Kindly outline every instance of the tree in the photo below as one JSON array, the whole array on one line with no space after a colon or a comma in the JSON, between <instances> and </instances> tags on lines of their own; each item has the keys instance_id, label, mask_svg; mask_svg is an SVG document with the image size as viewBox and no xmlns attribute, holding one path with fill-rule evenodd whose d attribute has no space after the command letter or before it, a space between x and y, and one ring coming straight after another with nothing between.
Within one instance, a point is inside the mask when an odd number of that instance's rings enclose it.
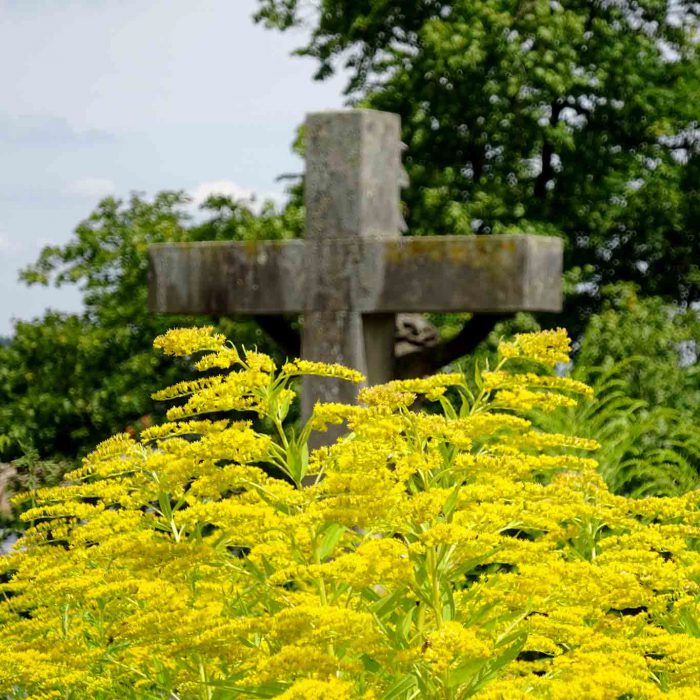
<instances>
[{"instance_id":1,"label":"tree","mask_svg":"<svg viewBox=\"0 0 700 700\"><path fill-rule=\"evenodd\" d=\"M268 204L259 215L225 197L214 197L204 204L204 220L195 223L187 211L188 198L182 193L161 192L152 201L135 194L126 202L108 197L76 228L74 238L64 247L45 247L36 263L20 273L28 284L78 284L82 291L85 310L82 315L49 313L39 320L18 323L11 343L0 348L0 435L4 435L2 456L13 459L33 448L40 457L81 455L110 434L150 420L159 410L149 397L159 384L158 376L174 377L177 370L152 353L151 339L173 325L215 323L245 346L258 345L279 357L280 351L252 321L164 316L150 313L147 305L148 246L158 242L290 237L300 230L301 220L298 209L291 205L281 214Z\"/></svg>"},{"instance_id":2,"label":"tree","mask_svg":"<svg viewBox=\"0 0 700 700\"><path fill-rule=\"evenodd\" d=\"M700 299L700 267L695 254L700 247L700 157L696 106L700 88L700 65L697 52L698 4L687 0L501 0L351 0L317 1L314 14L302 0L260 0L258 20L282 30L305 23L311 38L298 53L318 60L317 78L324 79L342 62L349 75L347 93L354 104L400 113L411 185L404 194L409 229L413 234L531 232L564 236L566 243L566 267L570 286L564 325L576 332L600 302L600 287L621 280L637 283L644 294L656 294L685 306Z\"/></svg>"}]
</instances>

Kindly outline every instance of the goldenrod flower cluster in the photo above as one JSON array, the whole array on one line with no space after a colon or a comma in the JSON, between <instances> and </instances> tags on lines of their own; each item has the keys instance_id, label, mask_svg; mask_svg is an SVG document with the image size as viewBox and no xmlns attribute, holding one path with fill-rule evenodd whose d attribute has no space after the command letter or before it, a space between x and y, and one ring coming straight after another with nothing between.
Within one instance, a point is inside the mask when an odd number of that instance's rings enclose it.
<instances>
[{"instance_id":1,"label":"goldenrod flower cluster","mask_svg":"<svg viewBox=\"0 0 700 700\"><path fill-rule=\"evenodd\" d=\"M537 333L516 334L514 341L504 341L499 344L499 353L505 358L523 357L537 362L548 367L553 367L559 363L568 363L571 345L570 340L565 330L561 328Z\"/></svg>"},{"instance_id":2,"label":"goldenrod flower cluster","mask_svg":"<svg viewBox=\"0 0 700 700\"><path fill-rule=\"evenodd\" d=\"M501 344L502 360L470 390L460 376L448 375L366 389L361 406L319 405L298 434L283 423L293 396L292 379L305 371L351 380L359 378L350 370L297 361L278 371L268 356L233 349L209 329L171 331L155 343L170 355L206 354L195 360L201 369L227 371L167 389L158 396L179 401L168 424L148 428L138 441L121 434L101 444L61 486L27 494L29 528L12 553L0 560L0 697L16 699L149 698L222 700L227 698L342 699L477 698L481 700L544 699L695 699L700 685L700 491L676 498L629 500L610 493L596 471L592 441L540 432L528 421L528 409L555 407L589 391L583 386L547 373L567 358L568 338L560 331L521 336ZM348 432L330 446L309 450L309 437L329 423L347 423ZM268 417L275 435L257 433L251 422L225 418L232 408ZM444 411L428 415L409 407L416 396L431 397Z\"/></svg>"},{"instance_id":3,"label":"goldenrod flower cluster","mask_svg":"<svg viewBox=\"0 0 700 700\"><path fill-rule=\"evenodd\" d=\"M312 375L338 378L357 383L364 381L365 377L359 371L351 369L337 363L331 364L313 361L297 359L295 361L286 363L282 368L282 374L287 376L302 375L312 376Z\"/></svg>"}]
</instances>

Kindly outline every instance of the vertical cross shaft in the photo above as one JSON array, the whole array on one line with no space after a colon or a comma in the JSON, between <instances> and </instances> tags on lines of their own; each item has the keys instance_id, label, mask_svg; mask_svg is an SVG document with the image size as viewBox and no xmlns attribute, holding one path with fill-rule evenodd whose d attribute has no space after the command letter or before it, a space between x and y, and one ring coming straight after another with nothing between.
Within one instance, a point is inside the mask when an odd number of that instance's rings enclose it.
<instances>
[{"instance_id":1,"label":"vertical cross shaft","mask_svg":"<svg viewBox=\"0 0 700 700\"><path fill-rule=\"evenodd\" d=\"M393 314L361 314L355 303L362 277L360 267L367 262L360 254L360 241L369 238L399 238L403 225L400 209L400 186L403 171L401 163L400 122L398 115L368 110L314 113L307 118L305 133L306 149L305 195L308 286L303 319L302 356L310 360L342 363L361 371L372 384L391 380L395 323ZM307 417L317 401L353 402L358 388L344 382L323 378L305 377L302 391L302 414Z\"/></svg>"}]
</instances>

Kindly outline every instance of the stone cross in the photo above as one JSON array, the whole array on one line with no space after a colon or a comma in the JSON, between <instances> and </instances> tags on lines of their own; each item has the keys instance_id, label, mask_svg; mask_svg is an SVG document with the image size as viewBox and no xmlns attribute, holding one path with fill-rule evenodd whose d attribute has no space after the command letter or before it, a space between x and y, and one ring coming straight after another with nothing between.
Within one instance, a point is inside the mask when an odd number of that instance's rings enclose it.
<instances>
[{"instance_id":1,"label":"stone cross","mask_svg":"<svg viewBox=\"0 0 700 700\"><path fill-rule=\"evenodd\" d=\"M398 115L370 110L345 110L309 114L305 129L306 161L305 192L306 224L305 240L157 244L151 248L150 308L155 312L193 314L303 314L301 355L305 359L339 363L360 370L372 385L392 379L395 313L406 311L473 312L556 311L561 309L562 244L558 238L519 235L400 237L404 226L400 208L400 190L405 176L401 161L400 121ZM304 377L302 389L302 414L308 416L317 401L352 402L358 388L340 380Z\"/></svg>"}]
</instances>

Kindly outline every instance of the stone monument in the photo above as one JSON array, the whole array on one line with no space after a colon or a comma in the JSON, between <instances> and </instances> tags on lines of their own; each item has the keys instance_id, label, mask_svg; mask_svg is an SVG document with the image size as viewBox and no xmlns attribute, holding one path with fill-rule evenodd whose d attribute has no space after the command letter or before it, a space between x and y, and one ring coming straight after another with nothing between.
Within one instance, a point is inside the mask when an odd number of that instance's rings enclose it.
<instances>
[{"instance_id":1,"label":"stone monument","mask_svg":"<svg viewBox=\"0 0 700 700\"><path fill-rule=\"evenodd\" d=\"M158 244L151 248L150 307L154 312L186 314L302 314L302 358L341 363L361 371L372 385L393 379L395 320L396 312L457 311L504 313L518 311L559 311L561 304L562 242L556 238L526 235L402 237L404 225L400 207L400 190L405 178L401 160L400 121L398 115L370 110L344 110L310 114L305 127L306 164L305 189L306 227L305 240ZM308 416L317 401L352 402L358 387L337 380L305 376L302 388L302 414Z\"/></svg>"}]
</instances>

